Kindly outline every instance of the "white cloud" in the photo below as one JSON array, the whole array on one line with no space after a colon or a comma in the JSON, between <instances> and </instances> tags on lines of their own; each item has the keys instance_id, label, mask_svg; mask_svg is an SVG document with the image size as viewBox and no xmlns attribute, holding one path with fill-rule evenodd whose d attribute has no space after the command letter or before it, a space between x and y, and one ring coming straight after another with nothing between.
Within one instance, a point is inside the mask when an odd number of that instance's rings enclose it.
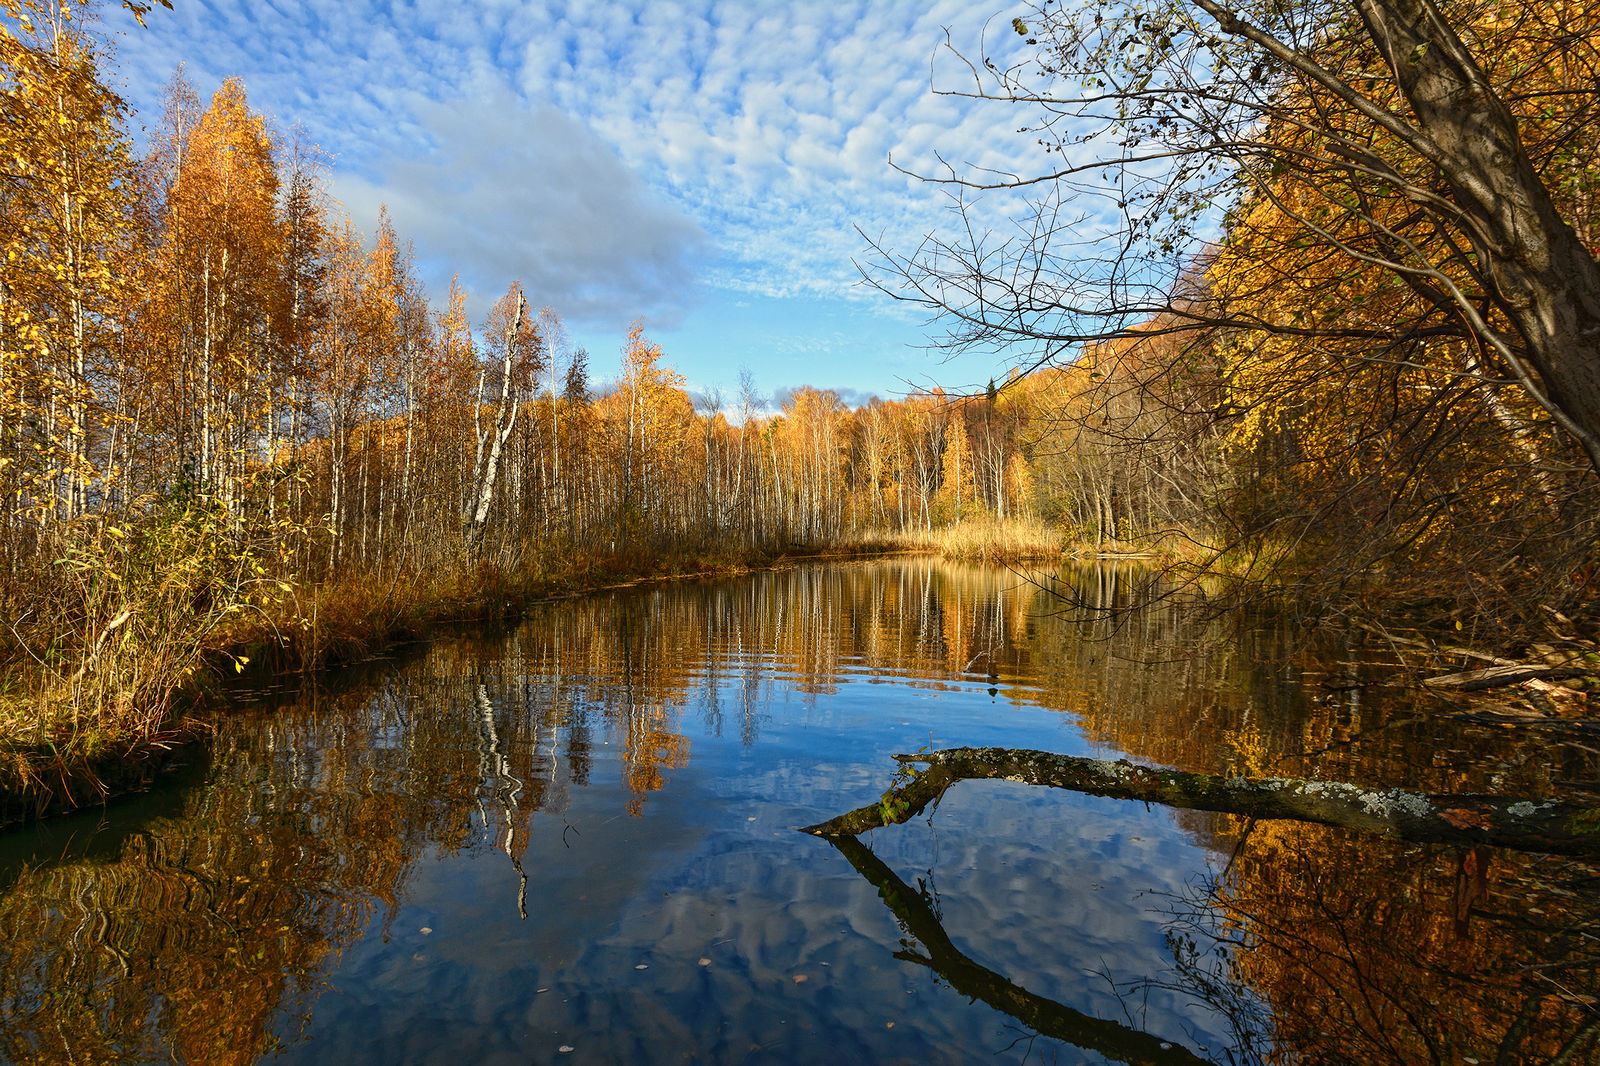
<instances>
[{"instance_id":1,"label":"white cloud","mask_svg":"<svg viewBox=\"0 0 1600 1066\"><path fill-rule=\"evenodd\" d=\"M400 229L420 250L498 288L511 276L548 290L564 315L593 321L641 313L668 320L683 307L697 256L710 256L702 283L728 290L775 295L860 293L853 259L864 250L856 226L903 250L946 222L943 197L887 167L886 155L915 171L930 171L937 151L950 161L1027 172L1040 165L1013 109L930 95L929 79L956 86L962 67L934 59L948 25L956 42L975 49L987 12L965 0L775 3L622 0L552 3L433 0L388 4L333 0L278 0L277 9L247 0L217 0L153 13L148 31L131 30L122 47L129 94L144 114L159 114L159 86L181 57L204 92L227 74L244 78L253 103L286 123L299 122L337 158L338 189L359 219L371 220L377 201L388 201ZM1003 19L995 43L1018 47Z\"/></svg>"},{"instance_id":2,"label":"white cloud","mask_svg":"<svg viewBox=\"0 0 1600 1066\"><path fill-rule=\"evenodd\" d=\"M413 239L422 257L439 265L438 280L459 269L480 297L499 293L511 280L520 278L534 303L550 305L572 320L618 327L640 314L664 326L675 324L694 295L694 265L706 242L700 227L660 200L608 145L578 121L547 106L530 108L504 93L457 105L418 102L414 109L430 147L426 153L383 158L376 169L382 178L337 177L334 193L369 227L380 202L387 202L398 232Z\"/></svg>"}]
</instances>

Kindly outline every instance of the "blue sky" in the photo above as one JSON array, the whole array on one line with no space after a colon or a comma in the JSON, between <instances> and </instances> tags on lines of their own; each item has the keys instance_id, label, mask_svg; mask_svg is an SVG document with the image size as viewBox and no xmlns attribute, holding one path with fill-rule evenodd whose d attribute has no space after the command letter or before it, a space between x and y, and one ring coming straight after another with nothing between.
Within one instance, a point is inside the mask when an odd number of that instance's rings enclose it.
<instances>
[{"instance_id":1,"label":"blue sky","mask_svg":"<svg viewBox=\"0 0 1600 1066\"><path fill-rule=\"evenodd\" d=\"M350 0L177 0L174 11L153 9L143 30L118 8L105 10L123 93L147 123L159 116L162 89L180 62L204 100L226 76L242 78L254 106L286 128L296 123L334 159L333 193L367 233L386 203L402 236L411 240L436 305L457 271L474 296L475 317L517 277L535 302L556 308L600 379L612 373L629 321L640 317L694 390L720 388L731 401L746 366L765 395L804 384L837 389L851 402L936 382L953 389L981 383L1005 367L994 355L941 362L922 312L868 291L852 263L866 252L857 227L901 251L951 221L940 190L897 173L887 162L931 172L937 152L953 162L1027 173L1039 168L1036 145L1015 131L1025 118L1007 106L938 97L929 84L960 85L963 71L941 47L946 33L969 54L979 51L986 24L990 48L1016 53L1010 10L953 0L783 3L551 2L420 0L410 3Z\"/></svg>"}]
</instances>

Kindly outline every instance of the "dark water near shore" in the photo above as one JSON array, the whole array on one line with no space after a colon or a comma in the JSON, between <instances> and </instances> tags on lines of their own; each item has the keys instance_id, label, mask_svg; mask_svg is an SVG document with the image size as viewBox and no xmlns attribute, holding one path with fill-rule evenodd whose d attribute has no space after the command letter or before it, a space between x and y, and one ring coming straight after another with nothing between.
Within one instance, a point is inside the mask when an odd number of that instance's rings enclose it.
<instances>
[{"instance_id":1,"label":"dark water near shore","mask_svg":"<svg viewBox=\"0 0 1600 1066\"><path fill-rule=\"evenodd\" d=\"M510 634L442 640L392 662L346 672L315 693L246 705L190 770L147 798L0 836L0 1062L403 1063L1505 1062L1600 1061L1600 889L1596 870L1563 859L1401 844L1324 827L1181 812L997 782L962 783L932 815L840 847L794 830L874 799L891 783L893 753L965 744L1036 747L1193 769L1536 796L1600 777L1599 752L1556 731L1471 724L1392 685L1375 649L1307 644L1291 627L1161 609L1090 616L1054 592L1106 607L1122 601L1131 575L1108 567L1032 577L917 560L813 567L730 580L626 590L547 606Z\"/></svg>"}]
</instances>

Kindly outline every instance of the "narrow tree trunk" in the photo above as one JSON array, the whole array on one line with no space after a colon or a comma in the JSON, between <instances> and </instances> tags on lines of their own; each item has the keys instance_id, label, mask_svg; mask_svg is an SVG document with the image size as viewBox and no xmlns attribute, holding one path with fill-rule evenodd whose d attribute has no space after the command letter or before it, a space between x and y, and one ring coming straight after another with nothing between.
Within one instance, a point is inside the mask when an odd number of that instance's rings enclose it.
<instances>
[{"instance_id":1,"label":"narrow tree trunk","mask_svg":"<svg viewBox=\"0 0 1600 1066\"><path fill-rule=\"evenodd\" d=\"M520 333L526 309L525 301L519 289L517 307L513 322L505 340L500 398L496 413L496 426L490 433L488 454L482 458L479 479L474 488L475 502L468 536L475 542L480 538L490 512L502 450L514 427L517 411L517 405L513 387L514 357L516 340ZM484 438L480 430L478 445L479 455L483 455Z\"/></svg>"}]
</instances>

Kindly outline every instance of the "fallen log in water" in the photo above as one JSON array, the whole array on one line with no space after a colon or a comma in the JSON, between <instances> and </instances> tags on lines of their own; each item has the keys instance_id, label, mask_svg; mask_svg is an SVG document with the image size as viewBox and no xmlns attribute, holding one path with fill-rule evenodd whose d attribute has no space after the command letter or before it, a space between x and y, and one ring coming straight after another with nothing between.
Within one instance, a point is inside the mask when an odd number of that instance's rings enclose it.
<instances>
[{"instance_id":1,"label":"fallen log in water","mask_svg":"<svg viewBox=\"0 0 1600 1066\"><path fill-rule=\"evenodd\" d=\"M1103 796L1269 819L1288 819L1352 828L1418 842L1497 847L1565 854L1600 854L1600 807L1556 800L1530 800L1476 795L1428 794L1399 789L1375 790L1342 783L1282 778L1230 777L1156 769L1124 761L1110 762L1027 749L957 748L895 757L911 779L888 790L877 802L804 829L826 837L853 836L878 827L905 822L939 800L950 785L968 779L1003 779Z\"/></svg>"},{"instance_id":2,"label":"fallen log in water","mask_svg":"<svg viewBox=\"0 0 1600 1066\"><path fill-rule=\"evenodd\" d=\"M1507 664L1426 678L1423 683L1429 687L1467 691L1474 691L1511 685L1533 680L1560 680L1593 675L1599 672L1594 664L1578 665Z\"/></svg>"}]
</instances>

